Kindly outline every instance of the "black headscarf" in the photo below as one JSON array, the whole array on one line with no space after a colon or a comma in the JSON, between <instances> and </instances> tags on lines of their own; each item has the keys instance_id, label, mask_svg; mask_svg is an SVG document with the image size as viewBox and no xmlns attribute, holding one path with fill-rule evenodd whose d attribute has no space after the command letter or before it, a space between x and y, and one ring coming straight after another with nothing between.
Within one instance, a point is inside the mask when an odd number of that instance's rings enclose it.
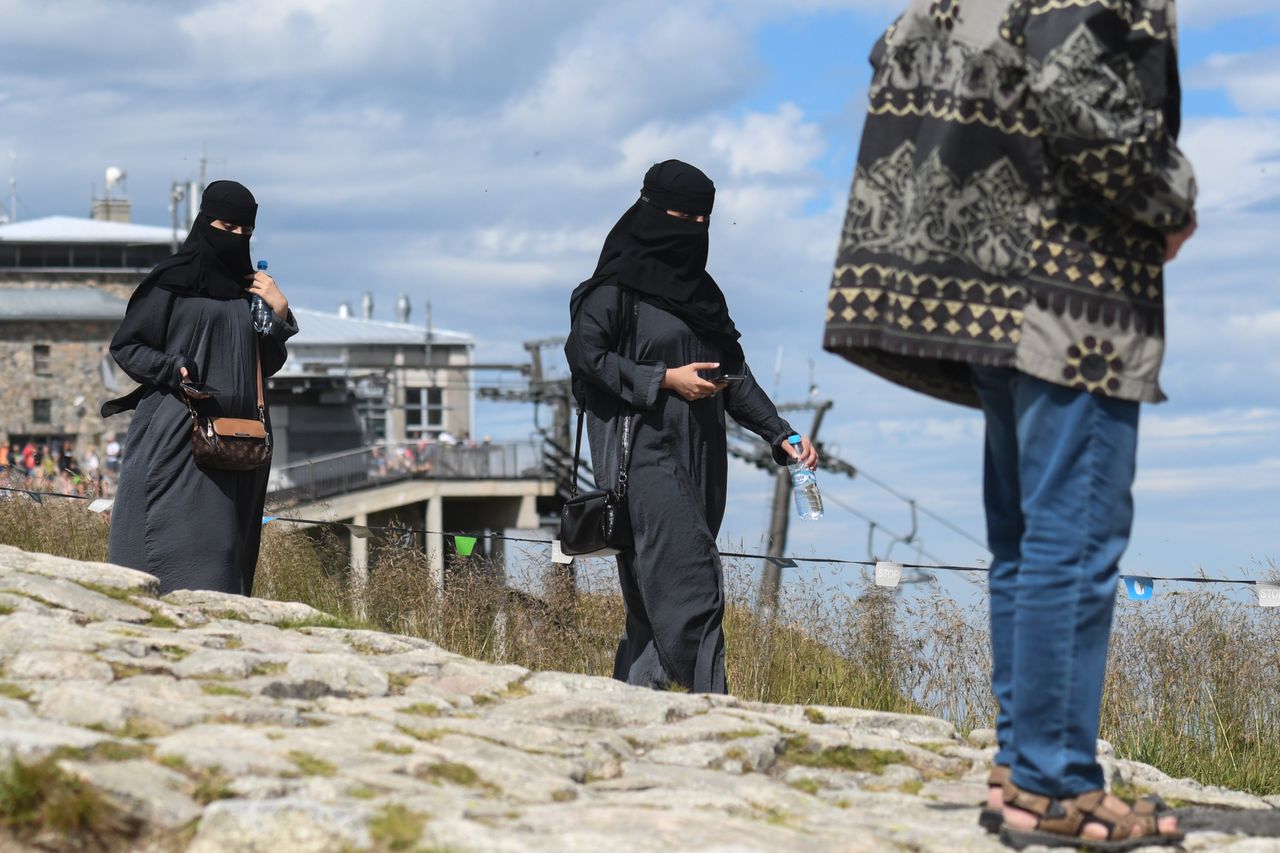
<instances>
[{"instance_id":1,"label":"black headscarf","mask_svg":"<svg viewBox=\"0 0 1280 853\"><path fill-rule=\"evenodd\" d=\"M715 185L701 170L679 160L668 160L651 167L645 176L640 199L622 215L607 237L594 275L579 285L571 295L571 318L575 316L586 295L599 286L610 282L631 289L641 299L681 319L699 339L720 349L722 368L728 372L740 371L745 360L738 332L730 316L724 296L713 278L705 270L709 244L709 224L670 216L667 209L694 215L710 215L714 203Z\"/></svg>"},{"instance_id":2,"label":"black headscarf","mask_svg":"<svg viewBox=\"0 0 1280 853\"><path fill-rule=\"evenodd\" d=\"M221 180L209 184L202 195L200 211L186 239L177 253L158 264L138 288L139 292L153 284L181 296L200 296L221 299L248 298L246 276L254 271L249 249L250 237L215 228L211 222L218 220L251 228L256 222L257 204L251 192L238 182Z\"/></svg>"}]
</instances>

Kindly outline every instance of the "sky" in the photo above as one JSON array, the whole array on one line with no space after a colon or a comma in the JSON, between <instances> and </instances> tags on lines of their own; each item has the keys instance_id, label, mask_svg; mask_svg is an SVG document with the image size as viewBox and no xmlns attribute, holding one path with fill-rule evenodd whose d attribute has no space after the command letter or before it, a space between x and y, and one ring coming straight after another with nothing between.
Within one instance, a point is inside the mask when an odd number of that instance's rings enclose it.
<instances>
[{"instance_id":1,"label":"sky","mask_svg":"<svg viewBox=\"0 0 1280 853\"><path fill-rule=\"evenodd\" d=\"M751 364L778 401L804 400L811 389L835 402L819 435L828 449L982 539L980 415L900 389L820 350L825 297L865 107L868 49L901 8L902 0L469 0L465 3L419 0L213 0L175 4L154 0L0 0L0 179L18 177L18 216L83 215L107 165L124 168L135 221L165 225L170 181L194 179L204 154L210 178L235 178L250 186L261 203L254 245L294 304L327 311L372 291L376 318L390 319L397 294L409 294L419 323L430 299L435 325L473 334L479 361L524 361L522 341L565 333L568 292L592 271L604 235L635 197L647 166L672 156L698 164L718 184L709 267L726 292ZM1136 527L1123 570L1135 574L1257 575L1268 559L1280 559L1280 304L1274 248L1280 240L1280 9L1273 0L1179 0L1185 117L1182 144L1198 169L1200 231L1168 273L1168 349L1162 381L1171 401L1142 410ZM830 499L826 519L792 524L791 553L860 559L891 545L836 500L902 534L912 527L908 505L864 479L826 474L819 481ZM723 540L759 548L768 523L772 483L764 473L735 462ZM947 562L970 564L986 558L983 549L923 515L917 528L925 552ZM476 435L527 439L534 423L528 407L481 403ZM899 543L891 556L917 557Z\"/></svg>"}]
</instances>

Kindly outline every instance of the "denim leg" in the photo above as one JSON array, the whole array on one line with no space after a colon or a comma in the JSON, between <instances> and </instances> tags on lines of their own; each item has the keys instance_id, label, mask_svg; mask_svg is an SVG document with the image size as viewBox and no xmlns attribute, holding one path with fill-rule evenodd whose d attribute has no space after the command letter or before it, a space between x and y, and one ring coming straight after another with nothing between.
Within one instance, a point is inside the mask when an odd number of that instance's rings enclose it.
<instances>
[{"instance_id":1,"label":"denim leg","mask_svg":"<svg viewBox=\"0 0 1280 853\"><path fill-rule=\"evenodd\" d=\"M1019 373L1009 368L973 367L973 382L981 400L985 416L984 495L988 546L993 555L988 576L992 662L992 690L997 703L996 729L998 749L993 762L998 765L1011 766L1014 760L1013 729L1014 700L1013 661L1014 618L1020 543L1024 532L1019 477L1017 427L1013 390Z\"/></svg>"},{"instance_id":2,"label":"denim leg","mask_svg":"<svg viewBox=\"0 0 1280 853\"><path fill-rule=\"evenodd\" d=\"M1013 783L1032 792L1055 797L1071 796L1103 786L1103 774L1095 755L1105 666L1121 556L1127 544L1133 516L1131 488L1135 471L1139 404L1066 388L1020 374L1014 384L1024 531L1017 574L1013 645L1013 680L1017 701L1013 724Z\"/></svg>"}]
</instances>

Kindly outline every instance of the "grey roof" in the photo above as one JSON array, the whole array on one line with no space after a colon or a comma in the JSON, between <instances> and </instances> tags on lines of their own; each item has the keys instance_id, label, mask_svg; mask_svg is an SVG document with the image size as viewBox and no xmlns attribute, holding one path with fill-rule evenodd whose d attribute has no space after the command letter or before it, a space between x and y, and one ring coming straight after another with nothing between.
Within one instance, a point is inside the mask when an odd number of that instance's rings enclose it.
<instances>
[{"instance_id":1,"label":"grey roof","mask_svg":"<svg viewBox=\"0 0 1280 853\"><path fill-rule=\"evenodd\" d=\"M425 326L354 318L344 318L340 315L293 307L293 312L299 328L299 333L289 340L289 347L348 345L422 345L426 343L426 331ZM444 345L474 345L474 338L463 333L433 328L431 342Z\"/></svg>"},{"instance_id":2,"label":"grey roof","mask_svg":"<svg viewBox=\"0 0 1280 853\"><path fill-rule=\"evenodd\" d=\"M170 245L173 239L173 230L169 228L131 223L123 223L64 216L51 216L0 225L0 242L41 243L88 243L142 245ZM186 235L180 234L179 240Z\"/></svg>"},{"instance_id":3,"label":"grey roof","mask_svg":"<svg viewBox=\"0 0 1280 853\"><path fill-rule=\"evenodd\" d=\"M0 321L82 320L118 321L124 317L127 301L94 287L77 286L61 288L22 288L0 287Z\"/></svg>"}]
</instances>

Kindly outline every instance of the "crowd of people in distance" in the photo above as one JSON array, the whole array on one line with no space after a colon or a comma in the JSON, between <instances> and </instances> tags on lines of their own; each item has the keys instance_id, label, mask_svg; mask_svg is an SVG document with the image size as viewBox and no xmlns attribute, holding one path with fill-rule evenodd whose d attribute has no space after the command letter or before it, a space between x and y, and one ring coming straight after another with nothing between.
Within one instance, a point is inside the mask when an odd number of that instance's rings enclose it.
<instances>
[{"instance_id":1,"label":"crowd of people in distance","mask_svg":"<svg viewBox=\"0 0 1280 853\"><path fill-rule=\"evenodd\" d=\"M94 495L108 493L117 479L122 457L122 446L114 436L109 435L103 446L90 445L81 450L73 442L59 439L42 442L33 439L0 441L0 484L11 488L34 489L80 495Z\"/></svg>"}]
</instances>

